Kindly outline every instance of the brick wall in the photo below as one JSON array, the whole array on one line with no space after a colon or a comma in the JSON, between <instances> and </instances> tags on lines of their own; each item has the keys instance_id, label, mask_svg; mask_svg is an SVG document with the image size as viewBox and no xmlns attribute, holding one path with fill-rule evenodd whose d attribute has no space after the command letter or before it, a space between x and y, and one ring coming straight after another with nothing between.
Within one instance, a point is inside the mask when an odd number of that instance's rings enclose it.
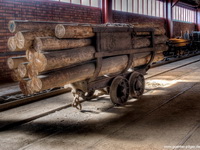
<instances>
[{"instance_id":1,"label":"brick wall","mask_svg":"<svg viewBox=\"0 0 200 150\"><path fill-rule=\"evenodd\" d=\"M9 56L6 56L8 51L7 46L7 40L12 34L8 32L7 26L9 20L22 20L45 21L61 21L68 22L91 23L101 23L101 9L92 7L76 5L74 4L70 4L61 2L57 2L41 0L0 0L0 83L4 81L8 82L10 79L10 71L7 67L6 65L6 61Z\"/></svg>"},{"instance_id":2,"label":"brick wall","mask_svg":"<svg viewBox=\"0 0 200 150\"><path fill-rule=\"evenodd\" d=\"M117 11L113 11L113 22L120 23L146 23L153 22L160 25L161 26L165 26L165 20L161 18L155 17L144 15L130 13Z\"/></svg>"},{"instance_id":3,"label":"brick wall","mask_svg":"<svg viewBox=\"0 0 200 150\"><path fill-rule=\"evenodd\" d=\"M195 31L195 24L193 23L188 23L175 21L173 23L174 28L174 32L173 30L175 38L177 36L181 36L181 30L183 34L187 31L189 31L191 33L193 31Z\"/></svg>"}]
</instances>

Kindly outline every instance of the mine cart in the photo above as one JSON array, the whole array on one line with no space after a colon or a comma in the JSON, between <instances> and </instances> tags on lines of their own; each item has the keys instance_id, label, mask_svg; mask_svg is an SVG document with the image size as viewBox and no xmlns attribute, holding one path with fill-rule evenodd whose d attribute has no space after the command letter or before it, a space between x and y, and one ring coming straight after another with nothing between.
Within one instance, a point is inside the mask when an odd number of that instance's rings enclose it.
<instances>
[{"instance_id":1,"label":"mine cart","mask_svg":"<svg viewBox=\"0 0 200 150\"><path fill-rule=\"evenodd\" d=\"M170 55L178 57L187 53L189 53L190 45L190 40L182 39L171 38L171 40L170 38L168 43L169 47L169 50L164 53L165 56L169 56Z\"/></svg>"},{"instance_id":2,"label":"mine cart","mask_svg":"<svg viewBox=\"0 0 200 150\"><path fill-rule=\"evenodd\" d=\"M151 28L141 28L119 27L93 27L93 31L95 32L96 50L95 56L96 60L96 69L93 77L87 80L77 82L72 84L73 89L74 99L73 106L81 109L81 107L78 99L81 97L86 100L89 100L93 95L96 90L106 89L107 95L108 93L113 104L118 105L122 105L127 101L129 97L133 98L137 98L143 94L145 86L145 81L144 76L149 68L153 60L155 55L154 44L154 30ZM116 74L108 75L103 76L99 77L99 73L102 67L102 62L103 58L106 58L112 56L119 56L122 55L128 55L128 61L127 65L124 70ZM148 34L151 42L149 48L142 48L136 49L132 48L131 43L134 37L143 36ZM132 65L137 56L135 54L140 54L149 52L150 58L146 64L136 67Z\"/></svg>"}]
</instances>

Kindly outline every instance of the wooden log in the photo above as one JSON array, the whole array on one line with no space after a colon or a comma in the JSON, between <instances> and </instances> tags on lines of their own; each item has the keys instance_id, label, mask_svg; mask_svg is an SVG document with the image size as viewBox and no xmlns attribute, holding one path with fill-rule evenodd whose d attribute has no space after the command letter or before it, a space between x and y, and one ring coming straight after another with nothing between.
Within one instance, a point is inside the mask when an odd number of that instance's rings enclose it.
<instances>
[{"instance_id":1,"label":"wooden log","mask_svg":"<svg viewBox=\"0 0 200 150\"><path fill-rule=\"evenodd\" d=\"M148 22L146 23L134 23L132 24L134 28L135 27L146 28L158 28L164 26L162 24L158 24L153 22Z\"/></svg>"},{"instance_id":2,"label":"wooden log","mask_svg":"<svg viewBox=\"0 0 200 150\"><path fill-rule=\"evenodd\" d=\"M164 44L157 44L156 46L155 44L155 49L157 53L161 53L168 50L169 46L168 48L168 45Z\"/></svg>"},{"instance_id":3,"label":"wooden log","mask_svg":"<svg viewBox=\"0 0 200 150\"><path fill-rule=\"evenodd\" d=\"M18 69L15 69L11 71L11 79L15 82L21 81L23 79L19 76Z\"/></svg>"},{"instance_id":4,"label":"wooden log","mask_svg":"<svg viewBox=\"0 0 200 150\"><path fill-rule=\"evenodd\" d=\"M133 38L132 40L132 44L133 48L140 48L149 47L151 43L149 39L150 38L143 38L139 37L141 38Z\"/></svg>"},{"instance_id":5,"label":"wooden log","mask_svg":"<svg viewBox=\"0 0 200 150\"><path fill-rule=\"evenodd\" d=\"M164 28L165 27L155 27L154 30L155 28L154 35L165 35L166 31ZM136 35L140 35L141 37L141 35L144 36L148 36L151 34L148 32L136 32Z\"/></svg>"},{"instance_id":6,"label":"wooden log","mask_svg":"<svg viewBox=\"0 0 200 150\"><path fill-rule=\"evenodd\" d=\"M56 50L60 50L74 48L82 47L91 45L92 43L91 39L59 39L51 37L36 37L34 41L34 49L39 52L43 51Z\"/></svg>"},{"instance_id":7,"label":"wooden log","mask_svg":"<svg viewBox=\"0 0 200 150\"><path fill-rule=\"evenodd\" d=\"M69 50L63 51L58 51L51 53L36 53L35 56L36 58L34 63L36 62L35 66L37 67L38 72L41 72L50 70L64 67L69 66L74 64L79 63L93 59L94 59L95 48L92 46L86 46L88 47L83 47Z\"/></svg>"},{"instance_id":8,"label":"wooden log","mask_svg":"<svg viewBox=\"0 0 200 150\"><path fill-rule=\"evenodd\" d=\"M44 30L40 31L26 31L20 32L20 31L15 34L16 42L17 46L21 51L24 50L24 51L28 49L32 48L34 39L37 37L41 37L54 36L54 31L52 30Z\"/></svg>"},{"instance_id":9,"label":"wooden log","mask_svg":"<svg viewBox=\"0 0 200 150\"><path fill-rule=\"evenodd\" d=\"M64 85L91 78L93 76L95 69L95 63L88 63L88 64L76 66L71 68L68 68L54 72L55 73L48 74L42 78L40 78L36 77L31 80L33 87L32 87L35 93L36 92L44 90L51 88L60 87L64 86ZM100 72L99 76L107 75L120 72L124 70L126 67L128 60L128 56L126 55L121 55L123 56L119 56L107 58L103 60L102 64L102 68ZM146 60L150 59L150 56L146 57L145 56L144 60L137 64L137 66L146 64L148 61ZM159 59L156 56L154 60L155 60ZM132 66L136 66L134 62ZM160 60L160 55L159 57Z\"/></svg>"},{"instance_id":10,"label":"wooden log","mask_svg":"<svg viewBox=\"0 0 200 150\"><path fill-rule=\"evenodd\" d=\"M39 74L36 68L35 64L29 63L27 66L27 74L30 79L31 79L36 76L39 75Z\"/></svg>"},{"instance_id":11,"label":"wooden log","mask_svg":"<svg viewBox=\"0 0 200 150\"><path fill-rule=\"evenodd\" d=\"M33 89L36 92L51 88L56 87L61 87L65 85L65 84L72 83L78 81L84 80L93 76L95 69L95 63L90 63L88 64L82 65L66 69L65 69L49 74L41 79L37 78L32 79L32 85L34 85ZM111 58L108 58L103 60L102 68L100 74L101 76L104 75L121 71L125 68L128 60L128 56L124 55L123 56L119 56Z\"/></svg>"},{"instance_id":12,"label":"wooden log","mask_svg":"<svg viewBox=\"0 0 200 150\"><path fill-rule=\"evenodd\" d=\"M157 44L166 44L166 43L169 39L166 35L163 35L159 36L154 36L154 43Z\"/></svg>"},{"instance_id":13,"label":"wooden log","mask_svg":"<svg viewBox=\"0 0 200 150\"><path fill-rule=\"evenodd\" d=\"M16 57L11 57L7 59L7 65L9 69L16 69L19 65L20 64L26 62L27 62L27 60L25 56L20 56Z\"/></svg>"},{"instance_id":14,"label":"wooden log","mask_svg":"<svg viewBox=\"0 0 200 150\"><path fill-rule=\"evenodd\" d=\"M17 46L15 36L13 36L9 38L7 44L8 49L11 51L20 51L20 50Z\"/></svg>"},{"instance_id":15,"label":"wooden log","mask_svg":"<svg viewBox=\"0 0 200 150\"><path fill-rule=\"evenodd\" d=\"M79 48L63 51L58 51L50 53L34 53L33 56L29 56L31 57L35 57L33 62L32 60L32 65L36 66L35 68L34 75L36 72L37 76L40 72L45 72L51 70L60 68L65 67L79 63L80 63L94 59L95 59L94 52L95 54L95 48L91 46L86 47ZM165 51L167 50L168 46L164 44L160 44L155 46L155 50L160 52ZM148 55L149 53L145 54L143 55ZM135 56L137 55L136 53ZM141 53L140 55L142 55Z\"/></svg>"},{"instance_id":16,"label":"wooden log","mask_svg":"<svg viewBox=\"0 0 200 150\"><path fill-rule=\"evenodd\" d=\"M150 38L151 37L134 37L133 39L132 37L132 42L133 48L140 48L149 47L151 43ZM154 43L155 45L162 44L166 44L167 40L168 40L167 36L163 35L159 36L155 36L154 39Z\"/></svg>"},{"instance_id":17,"label":"wooden log","mask_svg":"<svg viewBox=\"0 0 200 150\"><path fill-rule=\"evenodd\" d=\"M32 84L31 80L22 80L19 82L19 86L21 90L24 95L29 95L34 93L33 88L32 90L32 85L30 84Z\"/></svg>"},{"instance_id":18,"label":"wooden log","mask_svg":"<svg viewBox=\"0 0 200 150\"><path fill-rule=\"evenodd\" d=\"M28 71L27 67L29 63L27 62L19 64L18 69L17 67L20 78L24 78L28 77Z\"/></svg>"},{"instance_id":19,"label":"wooden log","mask_svg":"<svg viewBox=\"0 0 200 150\"><path fill-rule=\"evenodd\" d=\"M93 31L92 27L90 26L76 26L68 25L58 24L55 28L55 36L58 38L89 38L94 36L96 34Z\"/></svg>"},{"instance_id":20,"label":"wooden log","mask_svg":"<svg viewBox=\"0 0 200 150\"><path fill-rule=\"evenodd\" d=\"M143 28L152 28L156 31L154 31L154 35L164 35L166 32L165 27L164 29L163 24L158 24L153 22L149 22L147 23L143 23L133 24L134 27ZM150 35L144 32L137 32L138 35Z\"/></svg>"},{"instance_id":21,"label":"wooden log","mask_svg":"<svg viewBox=\"0 0 200 150\"><path fill-rule=\"evenodd\" d=\"M28 49L26 52L26 57L29 62L33 63L35 60L35 54L37 53L35 49Z\"/></svg>"},{"instance_id":22,"label":"wooden log","mask_svg":"<svg viewBox=\"0 0 200 150\"><path fill-rule=\"evenodd\" d=\"M36 21L20 20L11 20L10 22L9 20L8 27L8 28L11 33L15 33L19 31L25 31L30 30L28 31L33 30L31 31L36 30L42 30L51 29L55 29L55 26L58 24L63 24L65 23L66 25L66 22L51 22L47 21L49 22L43 21Z\"/></svg>"},{"instance_id":23,"label":"wooden log","mask_svg":"<svg viewBox=\"0 0 200 150\"><path fill-rule=\"evenodd\" d=\"M149 54L148 56L137 59L133 62L133 66L140 66L146 64L150 61L151 56ZM157 53L154 58L153 62L151 63L160 61L164 59L164 55L161 53Z\"/></svg>"}]
</instances>

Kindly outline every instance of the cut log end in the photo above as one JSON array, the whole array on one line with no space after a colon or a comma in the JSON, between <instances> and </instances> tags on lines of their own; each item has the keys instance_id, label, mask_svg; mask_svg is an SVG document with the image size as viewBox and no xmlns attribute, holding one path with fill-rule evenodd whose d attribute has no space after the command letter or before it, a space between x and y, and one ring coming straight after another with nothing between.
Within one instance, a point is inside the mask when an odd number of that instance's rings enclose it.
<instances>
[{"instance_id":1,"label":"cut log end","mask_svg":"<svg viewBox=\"0 0 200 150\"><path fill-rule=\"evenodd\" d=\"M36 67L35 69L39 72L40 72L44 71L47 65L47 60L44 54L42 53L36 52L34 55L35 59L34 64Z\"/></svg>"},{"instance_id":2,"label":"cut log end","mask_svg":"<svg viewBox=\"0 0 200 150\"><path fill-rule=\"evenodd\" d=\"M17 49L16 40L14 36L12 38L11 36L8 40L7 45L9 50L12 51L16 51Z\"/></svg>"},{"instance_id":3,"label":"cut log end","mask_svg":"<svg viewBox=\"0 0 200 150\"><path fill-rule=\"evenodd\" d=\"M32 79L32 78L36 77L39 73L38 72L36 68L35 70L35 66L33 64L29 63L27 66L27 73L28 77Z\"/></svg>"},{"instance_id":4,"label":"cut log end","mask_svg":"<svg viewBox=\"0 0 200 150\"><path fill-rule=\"evenodd\" d=\"M25 39L22 33L23 32L17 32L15 35L16 40L16 44L19 49L23 49L25 44Z\"/></svg>"},{"instance_id":5,"label":"cut log end","mask_svg":"<svg viewBox=\"0 0 200 150\"><path fill-rule=\"evenodd\" d=\"M34 53L37 52L33 49L30 49L26 51L26 57L29 62L33 63L35 61L34 57Z\"/></svg>"},{"instance_id":6,"label":"cut log end","mask_svg":"<svg viewBox=\"0 0 200 150\"><path fill-rule=\"evenodd\" d=\"M22 79L23 78L27 77L27 67L28 63L22 63L20 65L19 63L18 69L19 75Z\"/></svg>"},{"instance_id":7,"label":"cut log end","mask_svg":"<svg viewBox=\"0 0 200 150\"><path fill-rule=\"evenodd\" d=\"M37 78L39 77L34 77L33 79L32 77L31 83L32 81L32 86L34 87L32 87L35 92L38 92L42 90L42 83L41 79Z\"/></svg>"},{"instance_id":8,"label":"cut log end","mask_svg":"<svg viewBox=\"0 0 200 150\"><path fill-rule=\"evenodd\" d=\"M29 95L34 93L34 92L32 88L31 81L32 80L26 81L23 80L19 82L19 86L21 90L24 95Z\"/></svg>"},{"instance_id":9,"label":"cut log end","mask_svg":"<svg viewBox=\"0 0 200 150\"><path fill-rule=\"evenodd\" d=\"M40 52L43 48L42 40L40 38L36 37L34 41L33 46L36 51Z\"/></svg>"},{"instance_id":10,"label":"cut log end","mask_svg":"<svg viewBox=\"0 0 200 150\"><path fill-rule=\"evenodd\" d=\"M59 24L57 26L56 24L55 31L55 36L58 38L63 38L65 34L65 27L63 25Z\"/></svg>"},{"instance_id":11,"label":"cut log end","mask_svg":"<svg viewBox=\"0 0 200 150\"><path fill-rule=\"evenodd\" d=\"M11 57L7 59L7 65L9 69L14 69L14 62L12 58Z\"/></svg>"},{"instance_id":12,"label":"cut log end","mask_svg":"<svg viewBox=\"0 0 200 150\"><path fill-rule=\"evenodd\" d=\"M14 70L12 70L11 75L11 79L15 82L21 81L21 79L18 73L18 70L16 69Z\"/></svg>"},{"instance_id":13,"label":"cut log end","mask_svg":"<svg viewBox=\"0 0 200 150\"><path fill-rule=\"evenodd\" d=\"M9 31L12 33L14 33L16 29L16 26L15 21L11 20L13 21L9 21L8 26Z\"/></svg>"}]
</instances>

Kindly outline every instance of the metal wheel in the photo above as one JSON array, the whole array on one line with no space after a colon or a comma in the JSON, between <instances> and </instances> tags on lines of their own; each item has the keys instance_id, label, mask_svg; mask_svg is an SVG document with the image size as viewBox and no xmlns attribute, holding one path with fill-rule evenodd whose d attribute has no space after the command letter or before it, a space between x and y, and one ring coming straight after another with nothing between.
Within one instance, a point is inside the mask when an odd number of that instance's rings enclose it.
<instances>
[{"instance_id":1,"label":"metal wheel","mask_svg":"<svg viewBox=\"0 0 200 150\"><path fill-rule=\"evenodd\" d=\"M137 98L143 94L144 93L145 85L145 80L143 75L138 72L134 72L134 74L133 72L129 78L130 90L130 96L133 98Z\"/></svg>"},{"instance_id":2,"label":"metal wheel","mask_svg":"<svg viewBox=\"0 0 200 150\"><path fill-rule=\"evenodd\" d=\"M116 104L117 105L122 105L127 102L129 95L129 84L128 80L121 76L119 76L117 77L113 80L111 85L109 89L110 89L110 96L112 103Z\"/></svg>"}]
</instances>

